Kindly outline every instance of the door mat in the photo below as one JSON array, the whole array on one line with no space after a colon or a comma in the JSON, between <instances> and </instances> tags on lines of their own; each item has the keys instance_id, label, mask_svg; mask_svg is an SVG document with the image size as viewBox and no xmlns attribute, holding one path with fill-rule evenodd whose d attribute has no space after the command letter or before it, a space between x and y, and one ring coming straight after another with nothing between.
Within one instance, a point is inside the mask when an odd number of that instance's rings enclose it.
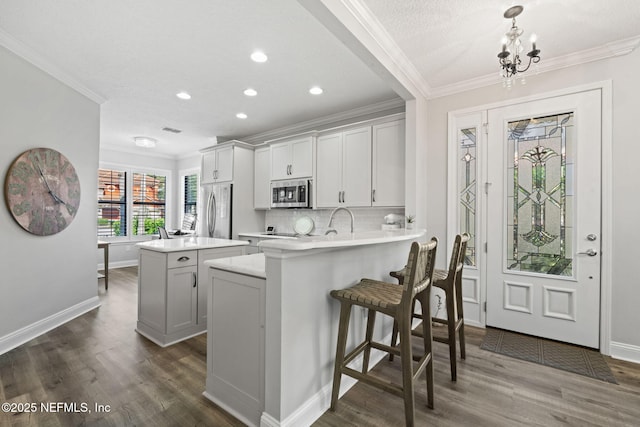
<instances>
[{"instance_id":1,"label":"door mat","mask_svg":"<svg viewBox=\"0 0 640 427\"><path fill-rule=\"evenodd\" d=\"M485 336L480 348L485 350L559 369L611 383L618 384L602 354L594 350L578 346L516 333L494 328L487 328Z\"/></svg>"}]
</instances>

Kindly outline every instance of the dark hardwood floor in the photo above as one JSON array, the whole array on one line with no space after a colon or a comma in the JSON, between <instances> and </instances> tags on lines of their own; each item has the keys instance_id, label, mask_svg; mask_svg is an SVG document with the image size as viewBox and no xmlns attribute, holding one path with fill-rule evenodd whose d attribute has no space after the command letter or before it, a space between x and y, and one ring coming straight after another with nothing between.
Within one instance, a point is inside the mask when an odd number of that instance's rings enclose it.
<instances>
[{"instance_id":1,"label":"dark hardwood floor","mask_svg":"<svg viewBox=\"0 0 640 427\"><path fill-rule=\"evenodd\" d=\"M101 307L0 356L0 403L22 404L35 403L38 411L15 413L0 412L0 426L234 426L243 424L202 396L206 374L206 334L163 349L134 332L137 300L137 268L111 269L109 292L100 281ZM459 363L457 383L450 382L447 346L434 342L435 390L435 410L426 408L425 381L418 382L416 393L417 408L416 425L453 426L567 426L640 426L640 365L607 359L619 383L615 385L484 351L479 348L484 333L482 329L467 327L467 360ZM340 399L337 411L325 413L314 425L321 427L352 426L400 426L404 424L402 399L359 383ZM380 376L396 382L400 377L400 363L397 357L394 362L382 361L375 369ZM78 412L69 412L60 407L57 412L41 410L40 403L48 404L54 410L57 402L76 403ZM96 412L94 404L109 405L109 412Z\"/></svg>"}]
</instances>

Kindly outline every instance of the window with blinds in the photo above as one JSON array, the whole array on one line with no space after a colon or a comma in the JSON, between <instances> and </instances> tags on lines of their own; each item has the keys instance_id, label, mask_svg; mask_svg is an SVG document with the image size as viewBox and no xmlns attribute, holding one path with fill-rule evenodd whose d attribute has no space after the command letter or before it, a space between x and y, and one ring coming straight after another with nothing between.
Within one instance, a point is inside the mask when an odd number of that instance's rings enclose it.
<instances>
[{"instance_id":1,"label":"window with blinds","mask_svg":"<svg viewBox=\"0 0 640 427\"><path fill-rule=\"evenodd\" d=\"M98 169L98 219L97 230L98 237L127 236L127 228L126 172L120 170Z\"/></svg>"},{"instance_id":2,"label":"window with blinds","mask_svg":"<svg viewBox=\"0 0 640 427\"><path fill-rule=\"evenodd\" d=\"M197 209L198 187L198 178L197 174L193 174L184 176L184 212L182 213L197 215Z\"/></svg>"},{"instance_id":3,"label":"window with blinds","mask_svg":"<svg viewBox=\"0 0 640 427\"><path fill-rule=\"evenodd\" d=\"M166 177L164 176L133 172L132 184L132 235L146 235L157 234L158 227L165 227L166 197Z\"/></svg>"}]
</instances>

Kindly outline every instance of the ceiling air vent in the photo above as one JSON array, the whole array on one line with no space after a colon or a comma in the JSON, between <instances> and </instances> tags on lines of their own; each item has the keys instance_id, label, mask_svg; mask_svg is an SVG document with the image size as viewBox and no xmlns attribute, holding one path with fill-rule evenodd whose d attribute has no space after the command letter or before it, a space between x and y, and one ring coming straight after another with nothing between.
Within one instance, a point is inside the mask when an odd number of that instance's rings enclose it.
<instances>
[{"instance_id":1,"label":"ceiling air vent","mask_svg":"<svg viewBox=\"0 0 640 427\"><path fill-rule=\"evenodd\" d=\"M167 127L165 127L161 130L165 131L178 134L179 133L183 132L182 131L178 129Z\"/></svg>"}]
</instances>

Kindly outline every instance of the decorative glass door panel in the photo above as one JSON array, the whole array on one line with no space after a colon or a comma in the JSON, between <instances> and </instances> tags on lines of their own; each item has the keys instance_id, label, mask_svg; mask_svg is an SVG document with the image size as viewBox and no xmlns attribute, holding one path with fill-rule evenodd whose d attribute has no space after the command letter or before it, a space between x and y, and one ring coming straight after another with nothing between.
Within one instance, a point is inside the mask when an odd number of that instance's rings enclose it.
<instances>
[{"instance_id":1,"label":"decorative glass door panel","mask_svg":"<svg viewBox=\"0 0 640 427\"><path fill-rule=\"evenodd\" d=\"M459 209L459 227L460 233L468 233L470 236L464 261L466 265L476 266L476 229L475 231L477 204L477 128L472 127L460 129L458 138L459 142L459 151L458 180L459 200L460 204Z\"/></svg>"},{"instance_id":2,"label":"decorative glass door panel","mask_svg":"<svg viewBox=\"0 0 640 427\"><path fill-rule=\"evenodd\" d=\"M573 170L573 152L574 144L572 140L573 113L569 112L550 116L530 118L508 122L507 129L507 183L506 193L507 201L507 247L505 263L507 270L559 276L573 276L573 267L572 236L573 220L572 216L574 199L571 186Z\"/></svg>"}]
</instances>

